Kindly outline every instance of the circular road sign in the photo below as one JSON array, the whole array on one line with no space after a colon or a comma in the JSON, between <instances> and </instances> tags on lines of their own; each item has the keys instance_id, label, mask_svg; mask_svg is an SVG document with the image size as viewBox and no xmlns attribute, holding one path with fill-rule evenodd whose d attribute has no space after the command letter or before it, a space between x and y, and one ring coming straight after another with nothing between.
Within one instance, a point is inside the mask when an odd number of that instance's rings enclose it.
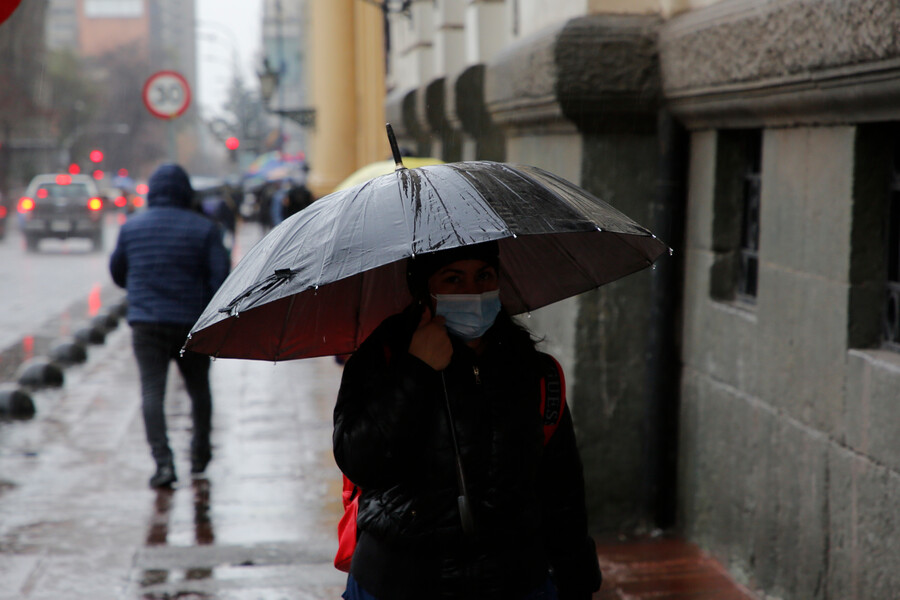
<instances>
[{"instance_id":1,"label":"circular road sign","mask_svg":"<svg viewBox=\"0 0 900 600\"><path fill-rule=\"evenodd\" d=\"M143 98L146 108L155 116L162 119L175 119L185 112L190 104L191 94L187 81L180 73L173 71L160 71L150 76L145 83L143 90Z\"/></svg>"}]
</instances>

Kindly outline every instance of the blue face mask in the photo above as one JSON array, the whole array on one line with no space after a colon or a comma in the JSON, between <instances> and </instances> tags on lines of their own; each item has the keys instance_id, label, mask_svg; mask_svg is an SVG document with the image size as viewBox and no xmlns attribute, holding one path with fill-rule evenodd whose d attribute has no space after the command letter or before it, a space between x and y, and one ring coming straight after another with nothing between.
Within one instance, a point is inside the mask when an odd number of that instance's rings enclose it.
<instances>
[{"instance_id":1,"label":"blue face mask","mask_svg":"<svg viewBox=\"0 0 900 600\"><path fill-rule=\"evenodd\" d=\"M446 329L464 340L469 341L479 338L492 326L501 308L498 289L480 294L440 294L432 296L436 304L435 311L436 315L445 317Z\"/></svg>"}]
</instances>

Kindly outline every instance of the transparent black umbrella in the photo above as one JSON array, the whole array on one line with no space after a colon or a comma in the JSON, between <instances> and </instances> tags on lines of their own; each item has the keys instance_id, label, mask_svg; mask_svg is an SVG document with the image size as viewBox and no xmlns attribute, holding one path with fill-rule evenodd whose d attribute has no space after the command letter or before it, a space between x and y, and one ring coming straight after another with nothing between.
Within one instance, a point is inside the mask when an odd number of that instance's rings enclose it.
<instances>
[{"instance_id":1,"label":"transparent black umbrella","mask_svg":"<svg viewBox=\"0 0 900 600\"><path fill-rule=\"evenodd\" d=\"M669 249L650 232L605 202L577 186L539 168L484 161L460 162L406 169L402 166L390 126L387 127L398 166L397 171L324 197L280 224L246 254L219 290L193 328L186 349L224 358L280 360L351 353L384 318L400 311L412 301L406 286L407 257L494 240L499 244L501 302L511 314L524 313L589 290L647 267Z\"/></svg>"}]
</instances>

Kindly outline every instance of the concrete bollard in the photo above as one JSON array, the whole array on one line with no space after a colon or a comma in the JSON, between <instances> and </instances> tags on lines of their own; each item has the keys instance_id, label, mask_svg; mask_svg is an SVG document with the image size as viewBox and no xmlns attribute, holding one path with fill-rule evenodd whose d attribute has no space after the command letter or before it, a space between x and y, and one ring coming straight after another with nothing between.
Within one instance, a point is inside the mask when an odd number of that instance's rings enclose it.
<instances>
[{"instance_id":1,"label":"concrete bollard","mask_svg":"<svg viewBox=\"0 0 900 600\"><path fill-rule=\"evenodd\" d=\"M128 305L127 297L123 299L117 303L110 306L110 312L116 315L120 318L125 318L127 313Z\"/></svg>"},{"instance_id":2,"label":"concrete bollard","mask_svg":"<svg viewBox=\"0 0 900 600\"><path fill-rule=\"evenodd\" d=\"M90 319L90 325L104 331L104 333L108 333L116 329L119 321L119 317L108 311L102 311Z\"/></svg>"},{"instance_id":3,"label":"concrete bollard","mask_svg":"<svg viewBox=\"0 0 900 600\"><path fill-rule=\"evenodd\" d=\"M61 387L64 381L64 377L62 368L45 357L35 357L23 363L20 367L18 371L17 381L19 385L31 388L52 387Z\"/></svg>"},{"instance_id":4,"label":"concrete bollard","mask_svg":"<svg viewBox=\"0 0 900 600\"><path fill-rule=\"evenodd\" d=\"M87 354L86 345L78 341L74 337L62 340L52 347L49 352L49 358L54 362L62 366L67 366L84 363L87 359Z\"/></svg>"},{"instance_id":5,"label":"concrete bollard","mask_svg":"<svg viewBox=\"0 0 900 600\"><path fill-rule=\"evenodd\" d=\"M0 385L0 416L16 418L28 418L33 417L36 411L34 403L30 395L25 391L13 384L8 383Z\"/></svg>"},{"instance_id":6,"label":"concrete bollard","mask_svg":"<svg viewBox=\"0 0 900 600\"><path fill-rule=\"evenodd\" d=\"M91 324L87 324L77 329L74 334L75 340L85 345L99 345L105 343L106 333L105 328L92 323Z\"/></svg>"}]
</instances>

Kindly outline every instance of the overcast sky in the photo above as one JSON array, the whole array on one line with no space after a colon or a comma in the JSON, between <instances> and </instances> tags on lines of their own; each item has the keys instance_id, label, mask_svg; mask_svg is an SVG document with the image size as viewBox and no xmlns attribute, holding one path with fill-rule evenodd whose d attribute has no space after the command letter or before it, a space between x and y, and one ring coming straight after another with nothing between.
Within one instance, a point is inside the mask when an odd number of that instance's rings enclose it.
<instances>
[{"instance_id":1,"label":"overcast sky","mask_svg":"<svg viewBox=\"0 0 900 600\"><path fill-rule=\"evenodd\" d=\"M237 66L241 71L245 84L251 88L258 88L255 59L260 46L262 7L262 0L196 0L198 35L198 101L204 113L219 112L232 77L233 65L232 53L237 53Z\"/></svg>"}]
</instances>

